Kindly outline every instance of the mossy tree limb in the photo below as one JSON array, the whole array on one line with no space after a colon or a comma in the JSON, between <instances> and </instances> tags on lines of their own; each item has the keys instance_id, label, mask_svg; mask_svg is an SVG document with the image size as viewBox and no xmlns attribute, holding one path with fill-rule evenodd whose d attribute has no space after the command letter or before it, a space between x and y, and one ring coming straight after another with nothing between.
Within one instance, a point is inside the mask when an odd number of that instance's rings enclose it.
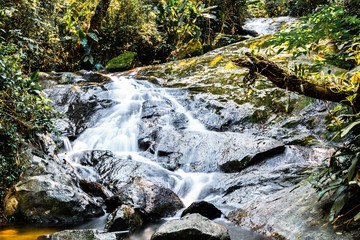
<instances>
[{"instance_id":1,"label":"mossy tree limb","mask_svg":"<svg viewBox=\"0 0 360 240\"><path fill-rule=\"evenodd\" d=\"M360 109L360 95L355 89L345 90L339 90L332 87L326 84L321 85L304 78L295 75L287 70L282 68L275 63L261 56L257 55L251 55L250 53L246 53L244 57L234 60L235 65L248 68L250 71L248 76L254 76L255 73L261 74L278 87L284 89L295 92L310 97L322 100L326 100L336 102L340 102L352 107L358 113ZM353 96L357 93L355 100L349 102L349 97Z\"/></svg>"}]
</instances>

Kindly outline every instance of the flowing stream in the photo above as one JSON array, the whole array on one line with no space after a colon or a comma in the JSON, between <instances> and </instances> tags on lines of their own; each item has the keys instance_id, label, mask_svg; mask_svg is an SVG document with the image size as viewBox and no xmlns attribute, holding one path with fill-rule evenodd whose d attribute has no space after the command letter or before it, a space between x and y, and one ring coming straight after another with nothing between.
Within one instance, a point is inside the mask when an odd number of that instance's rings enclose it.
<instances>
[{"instance_id":1,"label":"flowing stream","mask_svg":"<svg viewBox=\"0 0 360 240\"><path fill-rule=\"evenodd\" d=\"M87 129L69 146L66 140L65 145L69 150L66 154L69 160L73 166L82 167L75 158L70 157L75 153L87 150L108 150L119 156L129 155L133 160L153 165L161 169L162 167L149 159L144 157L139 154L138 139L142 108L143 103L148 100L155 102L165 100L171 103L176 112L185 115L189 124L187 129L194 131L206 131L205 127L197 120L193 118L189 112L170 95L163 89L157 87L147 82L137 82L133 77L129 76L113 77L112 82L108 87L108 91L104 92L104 98L110 99L117 104L111 107L93 127ZM200 193L205 186L212 181L212 173L188 173L181 169L171 172L163 169L172 175L177 182L173 190L181 197L187 207L193 202L199 199ZM87 180L92 181L97 180L97 174L88 167L88 171L80 171L86 174L80 177ZM172 126L168 115L164 114L159 121L159 125L165 128L171 128Z\"/></svg>"},{"instance_id":2,"label":"flowing stream","mask_svg":"<svg viewBox=\"0 0 360 240\"><path fill-rule=\"evenodd\" d=\"M174 128L173 123L170 118L171 111L176 111L177 114L185 116L187 120L187 125L185 131L208 131L200 122L192 117L191 113L186 110L166 89L162 89L150 83L143 81L138 81L132 76L120 76L112 75L112 81L107 87L108 91L104 91L98 95L99 98L112 100L114 103L112 107L105 111L93 127L86 129L74 142L70 142L67 138L63 139L66 150L62 156L75 168L83 169L78 171L80 179L86 179L90 181L96 181L99 177L97 173L90 167L81 165L75 155L83 150L108 150L119 156L129 155L133 161L149 164L164 171L174 179L174 183L169 186L181 199L186 207L195 201L202 200L210 201L219 197L210 191L205 191L216 179L217 172L208 172L208 173L192 171L190 166L191 160L191 153L189 153L189 164L183 164L181 169L174 171L170 171L164 168L152 159L148 158L141 154L141 149L139 149L138 142L140 131L141 114L143 110L143 103L149 100L156 102L164 101L171 104L173 110L163 113L156 123L163 128ZM40 235L62 229L41 229L37 230L33 227L29 229L24 227L16 228L9 227L0 231L0 239L34 239ZM244 26L245 29L255 30L261 34L269 34L275 32L274 28L278 29L279 25L274 20L264 19L249 19ZM219 220L228 227L232 240L240 239L265 239L265 238L248 230L233 226L224 220ZM148 240L159 224L152 224L128 237L132 240ZM96 228L102 230L106 221L106 216L94 220L76 228ZM281 19L281 22L289 22L289 19ZM236 237L241 235L241 238Z\"/></svg>"},{"instance_id":3,"label":"flowing stream","mask_svg":"<svg viewBox=\"0 0 360 240\"><path fill-rule=\"evenodd\" d=\"M186 208L195 201L202 200L210 201L220 196L204 191L215 179L216 172L205 173L201 172L193 172L184 164L183 169L179 169L173 172L163 168L157 163L141 155L141 151L138 146L139 132L139 128L141 121L142 107L145 101L165 101L171 105L173 110L163 114L157 122L162 128L173 128L169 115L174 110L179 115L185 115L188 123L187 128L183 131L207 131L205 127L197 120L172 96L164 89L157 87L150 83L143 81L138 81L131 76L112 76L112 81L108 87L108 91L102 93L104 99L111 99L116 104L105 112L100 120L92 127L87 129L70 145L65 138L65 146L68 151L66 154L69 162L75 167L84 168L88 169L85 171L78 171L84 174L80 178L95 182L98 178L97 174L91 168L82 166L77 162L76 153L86 150L109 150L119 156L129 155L133 161L149 164L166 172L175 180L175 184L169 187L181 198ZM151 224L151 225L130 236L130 239L137 240L149 240L152 234L159 224ZM250 231L244 229L231 227L232 225L224 220L219 220L229 226L231 233L236 235L240 234L248 239L263 239L262 237ZM105 219L104 217L84 225L80 228L96 228L100 229L104 227ZM188 162L193 158L190 153ZM179 217L179 214L174 218Z\"/></svg>"}]
</instances>

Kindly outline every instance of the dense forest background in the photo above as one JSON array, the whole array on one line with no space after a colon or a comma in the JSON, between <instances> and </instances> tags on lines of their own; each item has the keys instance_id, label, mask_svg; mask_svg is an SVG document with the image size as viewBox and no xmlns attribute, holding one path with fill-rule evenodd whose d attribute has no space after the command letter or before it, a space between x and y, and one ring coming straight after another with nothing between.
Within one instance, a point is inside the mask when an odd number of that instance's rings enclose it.
<instances>
[{"instance_id":1,"label":"dense forest background","mask_svg":"<svg viewBox=\"0 0 360 240\"><path fill-rule=\"evenodd\" d=\"M315 74L318 68L308 70L298 69L296 73L306 78L310 76L312 81L321 81L328 80L334 90L339 92L352 90L354 94L348 98L351 107L357 105L358 91L360 79L359 67L360 59L360 0L227 0L223 1L217 0L92 0L86 1L64 0L0 0L0 169L0 199L4 198L9 188L19 177L27 162L20 156L26 144L41 146L38 135L53 131L52 119L56 114L43 94L37 81L38 71L76 71L81 69L101 70L111 58L128 51L137 53L138 65L143 65L160 63L200 54L220 46L236 41L238 35L254 34L241 28L248 17L272 17L284 15L300 17L300 21L295 25L284 30L272 37L267 43L279 47L279 52L286 51L296 56L317 53L317 66L330 63L347 71L340 76ZM360 159L359 128L360 120L357 108L338 107L332 114L334 119L331 125L325 127L332 131L338 131L337 139L344 142L330 161L330 165L320 171L316 185L322 197L326 193L331 193L334 203L330 211L330 221L334 222L342 217L349 222L360 220L359 188L360 184ZM196 47L196 51L183 55L186 50Z\"/></svg>"}]
</instances>

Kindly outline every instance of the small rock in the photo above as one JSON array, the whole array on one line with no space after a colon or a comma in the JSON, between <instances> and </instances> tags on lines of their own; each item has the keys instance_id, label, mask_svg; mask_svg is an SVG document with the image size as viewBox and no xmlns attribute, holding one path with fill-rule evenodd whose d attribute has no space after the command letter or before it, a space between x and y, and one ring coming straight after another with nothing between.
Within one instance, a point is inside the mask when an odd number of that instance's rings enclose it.
<instances>
[{"instance_id":1,"label":"small rock","mask_svg":"<svg viewBox=\"0 0 360 240\"><path fill-rule=\"evenodd\" d=\"M123 231L127 230L132 231L140 227L143 223L142 217L141 216L139 212L131 206L129 205L122 205L122 206L116 209L113 213L109 215L105 229L110 232L117 231Z\"/></svg>"},{"instance_id":2,"label":"small rock","mask_svg":"<svg viewBox=\"0 0 360 240\"><path fill-rule=\"evenodd\" d=\"M187 208L183 211L181 217L186 216L184 215L189 214L198 213L207 218L211 220L221 217L222 213L221 211L212 204L205 201L201 201L199 202L195 202L193 203Z\"/></svg>"}]
</instances>

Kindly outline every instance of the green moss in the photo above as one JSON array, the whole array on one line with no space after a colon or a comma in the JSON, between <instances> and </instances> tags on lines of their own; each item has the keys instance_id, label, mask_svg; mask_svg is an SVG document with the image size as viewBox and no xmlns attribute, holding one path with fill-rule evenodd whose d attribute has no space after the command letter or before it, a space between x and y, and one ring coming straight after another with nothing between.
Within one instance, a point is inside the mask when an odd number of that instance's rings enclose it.
<instances>
[{"instance_id":1,"label":"green moss","mask_svg":"<svg viewBox=\"0 0 360 240\"><path fill-rule=\"evenodd\" d=\"M118 71L122 71L131 69L134 65L136 60L137 54L138 53L132 52L125 52L110 60L106 65L106 69L111 72Z\"/></svg>"},{"instance_id":2,"label":"green moss","mask_svg":"<svg viewBox=\"0 0 360 240\"><path fill-rule=\"evenodd\" d=\"M203 48L201 42L197 39L193 39L189 41L189 42L184 48L179 50L179 52L176 57L178 59L182 59L190 57L198 56L202 54L203 52Z\"/></svg>"}]
</instances>

